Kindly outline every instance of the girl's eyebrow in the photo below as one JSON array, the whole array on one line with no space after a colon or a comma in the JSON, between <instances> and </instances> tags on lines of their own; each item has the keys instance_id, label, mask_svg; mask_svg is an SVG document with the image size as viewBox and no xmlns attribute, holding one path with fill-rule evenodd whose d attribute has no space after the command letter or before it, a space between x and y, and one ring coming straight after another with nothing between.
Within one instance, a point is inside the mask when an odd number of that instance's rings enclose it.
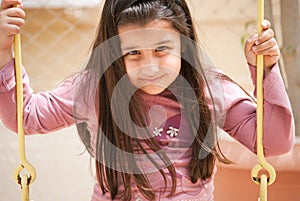
<instances>
[{"instance_id":1,"label":"girl's eyebrow","mask_svg":"<svg viewBox=\"0 0 300 201\"><path fill-rule=\"evenodd\" d=\"M139 49L139 47L137 46L131 46L127 47L121 48L123 51L126 51L135 49Z\"/></svg>"},{"instance_id":2,"label":"girl's eyebrow","mask_svg":"<svg viewBox=\"0 0 300 201\"><path fill-rule=\"evenodd\" d=\"M164 40L160 41L156 43L155 43L151 46L155 46L164 44L173 43L173 41L171 40ZM126 51L136 49L141 49L141 47L139 46L130 46L122 48L123 51ZM146 49L150 49L148 48L143 48Z\"/></svg>"},{"instance_id":3,"label":"girl's eyebrow","mask_svg":"<svg viewBox=\"0 0 300 201\"><path fill-rule=\"evenodd\" d=\"M173 41L171 40L165 40L161 41L157 43L153 44L154 45L159 45L164 44L173 43Z\"/></svg>"}]
</instances>

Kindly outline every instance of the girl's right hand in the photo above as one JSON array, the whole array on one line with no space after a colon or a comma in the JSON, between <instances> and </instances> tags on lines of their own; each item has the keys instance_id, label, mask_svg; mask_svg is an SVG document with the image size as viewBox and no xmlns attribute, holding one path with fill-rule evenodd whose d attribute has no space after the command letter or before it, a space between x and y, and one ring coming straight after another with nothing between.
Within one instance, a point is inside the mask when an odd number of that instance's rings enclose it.
<instances>
[{"instance_id":1,"label":"girl's right hand","mask_svg":"<svg viewBox=\"0 0 300 201\"><path fill-rule=\"evenodd\" d=\"M25 13L19 0L2 0L0 11L0 69L10 58L6 58L8 57L12 57L11 52L12 44L14 39L14 35L20 32L21 27L25 24Z\"/></svg>"}]
</instances>

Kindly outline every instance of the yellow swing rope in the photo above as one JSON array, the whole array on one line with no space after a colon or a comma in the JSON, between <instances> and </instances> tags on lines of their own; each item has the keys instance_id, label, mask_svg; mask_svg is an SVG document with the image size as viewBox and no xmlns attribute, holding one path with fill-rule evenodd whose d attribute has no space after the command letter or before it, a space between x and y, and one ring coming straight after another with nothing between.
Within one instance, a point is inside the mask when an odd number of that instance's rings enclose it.
<instances>
[{"instance_id":1,"label":"yellow swing rope","mask_svg":"<svg viewBox=\"0 0 300 201\"><path fill-rule=\"evenodd\" d=\"M20 34L16 34L14 40L14 46L15 66L16 86L17 116L18 138L19 149L19 153L20 165L15 169L14 177L17 183L21 185L22 201L29 201L29 185L32 184L36 177L36 173L34 167L27 161L25 151L25 142L23 122L24 111L23 106L23 92L22 69L21 46L21 41Z\"/></svg>"},{"instance_id":2,"label":"yellow swing rope","mask_svg":"<svg viewBox=\"0 0 300 201\"><path fill-rule=\"evenodd\" d=\"M259 162L256 166L254 166L251 172L252 181L260 185L260 194L259 201L267 201L267 186L272 184L276 178L276 173L274 168L266 161L264 156L263 139L263 122L264 118L263 107L263 102L264 94L263 87L264 65L264 59L263 55L258 55L257 58L257 143L257 154ZM257 10L258 15L257 24L258 33L262 32L261 24L264 19L264 0L258 0L257 5L258 3ZM268 172L268 176L264 173Z\"/></svg>"}]
</instances>

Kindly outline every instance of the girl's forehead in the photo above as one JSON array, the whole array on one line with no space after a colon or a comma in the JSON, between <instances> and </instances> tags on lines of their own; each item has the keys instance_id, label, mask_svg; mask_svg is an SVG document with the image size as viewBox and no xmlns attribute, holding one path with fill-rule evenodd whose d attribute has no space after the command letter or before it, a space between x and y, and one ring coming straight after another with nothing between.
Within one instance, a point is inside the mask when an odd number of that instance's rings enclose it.
<instances>
[{"instance_id":1,"label":"girl's forehead","mask_svg":"<svg viewBox=\"0 0 300 201\"><path fill-rule=\"evenodd\" d=\"M158 20L154 20L144 25L134 24L129 24L118 28L122 49L130 49L130 47L135 46L154 46L152 45L168 42L177 42L179 39L179 32L175 29L173 27L169 22Z\"/></svg>"},{"instance_id":2,"label":"girl's forehead","mask_svg":"<svg viewBox=\"0 0 300 201\"><path fill-rule=\"evenodd\" d=\"M120 25L118 27L119 30L133 29L140 28L145 28L168 29L174 29L171 22L170 22L166 20L155 19L153 20L147 21L146 23L142 24L137 22L137 23L132 22L131 24L130 22L126 24Z\"/></svg>"}]
</instances>

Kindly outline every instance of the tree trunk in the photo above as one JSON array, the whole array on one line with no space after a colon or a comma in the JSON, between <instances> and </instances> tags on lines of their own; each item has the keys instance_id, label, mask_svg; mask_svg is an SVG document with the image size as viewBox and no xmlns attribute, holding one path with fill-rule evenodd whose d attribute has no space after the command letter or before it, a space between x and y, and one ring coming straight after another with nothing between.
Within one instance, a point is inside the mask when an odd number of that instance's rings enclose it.
<instances>
[{"instance_id":1,"label":"tree trunk","mask_svg":"<svg viewBox=\"0 0 300 201\"><path fill-rule=\"evenodd\" d=\"M292 104L295 121L296 129L296 135L300 136L300 28L299 5L299 0L281 0L281 15L282 37L283 41L282 52L283 57L287 76L288 88L288 92L291 103Z\"/></svg>"}]
</instances>

